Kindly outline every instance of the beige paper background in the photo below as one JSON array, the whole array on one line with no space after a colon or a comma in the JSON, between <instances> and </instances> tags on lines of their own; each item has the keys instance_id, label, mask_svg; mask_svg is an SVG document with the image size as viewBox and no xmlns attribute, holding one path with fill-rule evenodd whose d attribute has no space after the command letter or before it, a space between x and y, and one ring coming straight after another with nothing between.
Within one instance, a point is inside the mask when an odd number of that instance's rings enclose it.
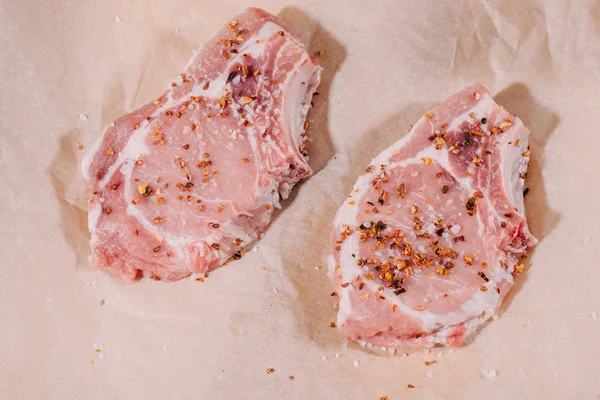
<instances>
[{"instance_id":1,"label":"beige paper background","mask_svg":"<svg viewBox=\"0 0 600 400\"><path fill-rule=\"evenodd\" d=\"M600 312L598 125L600 78L600 3L585 0L525 1L276 1L138 0L41 1L0 0L0 399L377 399L386 395L391 399L600 399L600 320L590 316ZM212 273L204 284L189 280L170 284L146 280L130 286L88 266L88 238L76 144L91 145L107 123L155 98L186 63L192 51L230 18L251 4L280 14L300 31L312 51L325 49L323 82L309 117L312 123L311 163L317 172L296 189L253 252ZM486 85L499 102L530 125L533 157L528 184L527 213L533 234L541 240L497 320L486 327L472 344L451 354L443 349L401 357L377 354L348 341L328 326L335 316L325 261L331 219L359 173L376 154L405 134L407 128L431 105L476 80ZM497 378L482 378L483 368L499 371ZM102 359L94 350L94 344L103 344ZM423 360L440 360L427 368Z\"/></svg>"}]
</instances>

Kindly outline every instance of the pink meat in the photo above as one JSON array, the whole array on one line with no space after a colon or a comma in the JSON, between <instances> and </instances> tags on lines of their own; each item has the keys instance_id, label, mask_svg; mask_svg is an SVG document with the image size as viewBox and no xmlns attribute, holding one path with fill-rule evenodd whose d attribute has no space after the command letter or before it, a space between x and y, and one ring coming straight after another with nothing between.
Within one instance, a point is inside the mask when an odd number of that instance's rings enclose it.
<instances>
[{"instance_id":1,"label":"pink meat","mask_svg":"<svg viewBox=\"0 0 600 400\"><path fill-rule=\"evenodd\" d=\"M154 279L177 280L194 273L203 273L220 265L230 257L239 258L241 249L255 241L267 227L274 209L298 181L311 175L311 170L305 159L305 119L320 78L320 68L287 24L262 10L249 9L236 17L194 55L185 70L158 99L118 119L105 130L103 136L89 153L81 166L89 192L89 227L91 234L91 264L100 267L108 267L128 282L145 275Z\"/></svg>"},{"instance_id":2,"label":"pink meat","mask_svg":"<svg viewBox=\"0 0 600 400\"><path fill-rule=\"evenodd\" d=\"M513 283L513 277L523 269L522 258L537 241L528 231L523 202L523 186L529 159L528 140L529 132L520 119L498 106L484 87L475 84L456 94L424 115L405 137L378 155L359 179L335 218L329 268L339 296L338 326L350 338L389 348L412 347L430 347L438 344L460 346L477 331L477 327L493 316Z\"/></svg>"}]
</instances>

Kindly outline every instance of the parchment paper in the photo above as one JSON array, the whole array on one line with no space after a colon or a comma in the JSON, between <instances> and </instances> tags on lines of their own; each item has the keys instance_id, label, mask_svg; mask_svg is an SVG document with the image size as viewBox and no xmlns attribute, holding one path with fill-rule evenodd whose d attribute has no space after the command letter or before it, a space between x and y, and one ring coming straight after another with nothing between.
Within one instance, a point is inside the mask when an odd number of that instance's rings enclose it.
<instances>
[{"instance_id":1,"label":"parchment paper","mask_svg":"<svg viewBox=\"0 0 600 400\"><path fill-rule=\"evenodd\" d=\"M585 0L515 1L323 1L135 0L39 1L0 0L0 399L380 399L600 399L600 318L600 314L598 130L600 75L600 3ZM254 251L211 274L204 284L190 280L169 284L146 280L128 286L87 264L88 239L77 142L89 147L109 122L155 98L183 68L194 49L234 15L253 4L281 16L298 29L312 51L322 50L323 81L312 112L310 162L317 173L297 188ZM452 353L445 349L389 356L347 341L328 324L335 319L333 288L326 275L325 258L332 217L360 172L376 154L407 133L406 128L432 105L474 81L486 84L499 103L520 116L531 129L533 161L528 179L527 213L533 234L541 240L495 322L487 325L473 343Z\"/></svg>"}]
</instances>

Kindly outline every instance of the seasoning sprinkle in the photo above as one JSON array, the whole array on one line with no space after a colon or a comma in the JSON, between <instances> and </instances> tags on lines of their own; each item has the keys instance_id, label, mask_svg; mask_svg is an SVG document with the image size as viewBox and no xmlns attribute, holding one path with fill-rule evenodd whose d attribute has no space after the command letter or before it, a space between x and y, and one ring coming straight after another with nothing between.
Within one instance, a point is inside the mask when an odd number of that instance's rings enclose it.
<instances>
[{"instance_id":1,"label":"seasoning sprinkle","mask_svg":"<svg viewBox=\"0 0 600 400\"><path fill-rule=\"evenodd\" d=\"M524 268L524 263L520 263L516 265L515 266L514 268L516 272L520 274L521 273L523 272Z\"/></svg>"},{"instance_id":2,"label":"seasoning sprinkle","mask_svg":"<svg viewBox=\"0 0 600 400\"><path fill-rule=\"evenodd\" d=\"M489 278L486 276L484 272L480 271L478 274L485 282L489 282Z\"/></svg>"},{"instance_id":3,"label":"seasoning sprinkle","mask_svg":"<svg viewBox=\"0 0 600 400\"><path fill-rule=\"evenodd\" d=\"M406 196L407 191L406 190L406 185L403 183L401 183L398 187L397 191L398 199L401 200L405 198Z\"/></svg>"},{"instance_id":4,"label":"seasoning sprinkle","mask_svg":"<svg viewBox=\"0 0 600 400\"><path fill-rule=\"evenodd\" d=\"M141 184L139 185L138 186L138 192L144 196L148 196L153 193L153 190L151 186L147 184Z\"/></svg>"}]
</instances>

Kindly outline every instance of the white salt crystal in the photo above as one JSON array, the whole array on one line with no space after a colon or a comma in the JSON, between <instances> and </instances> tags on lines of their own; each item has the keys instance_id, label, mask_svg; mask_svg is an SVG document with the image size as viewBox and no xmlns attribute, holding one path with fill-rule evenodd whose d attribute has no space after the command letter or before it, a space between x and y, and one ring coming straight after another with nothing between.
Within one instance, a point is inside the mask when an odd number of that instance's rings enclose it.
<instances>
[{"instance_id":1,"label":"white salt crystal","mask_svg":"<svg viewBox=\"0 0 600 400\"><path fill-rule=\"evenodd\" d=\"M487 378L493 378L497 376L497 371L495 370L489 370L485 369L482 371L482 375Z\"/></svg>"}]
</instances>

